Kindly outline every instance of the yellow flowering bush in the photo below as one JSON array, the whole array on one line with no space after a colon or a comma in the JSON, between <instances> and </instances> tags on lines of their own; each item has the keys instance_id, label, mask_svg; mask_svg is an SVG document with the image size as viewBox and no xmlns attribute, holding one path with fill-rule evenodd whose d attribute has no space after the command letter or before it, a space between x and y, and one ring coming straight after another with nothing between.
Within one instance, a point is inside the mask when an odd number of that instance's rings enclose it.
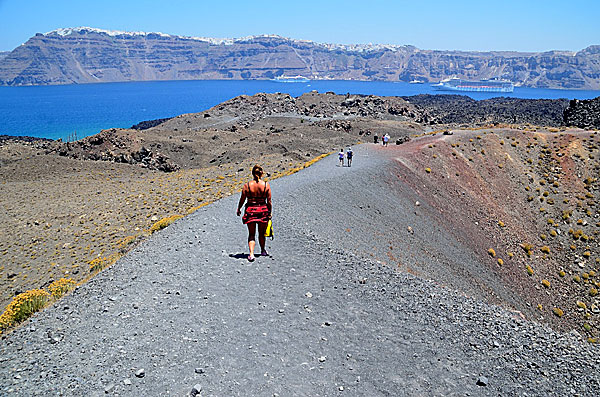
<instances>
[{"instance_id":1,"label":"yellow flowering bush","mask_svg":"<svg viewBox=\"0 0 600 397\"><path fill-rule=\"evenodd\" d=\"M137 236L133 235L129 236L127 236L120 240L117 244L118 247L121 248L125 248L131 244L134 243L137 238Z\"/></svg>"},{"instance_id":2,"label":"yellow flowering bush","mask_svg":"<svg viewBox=\"0 0 600 397\"><path fill-rule=\"evenodd\" d=\"M26 319L34 313L42 309L48 301L49 297L49 293L40 289L36 289L27 291L16 296L6 308L4 312L0 317L0 332L5 330L10 327L19 323Z\"/></svg>"},{"instance_id":3,"label":"yellow flowering bush","mask_svg":"<svg viewBox=\"0 0 600 397\"><path fill-rule=\"evenodd\" d=\"M92 260L87 263L90 265L90 272L100 271L116 262L119 258L119 254L114 253L116 254L109 255L108 257L99 257Z\"/></svg>"},{"instance_id":4,"label":"yellow flowering bush","mask_svg":"<svg viewBox=\"0 0 600 397\"><path fill-rule=\"evenodd\" d=\"M161 230L165 228L177 220L183 218L183 216L181 215L172 215L172 216L164 218L158 221L151 226L150 231L151 233Z\"/></svg>"},{"instance_id":5,"label":"yellow flowering bush","mask_svg":"<svg viewBox=\"0 0 600 397\"><path fill-rule=\"evenodd\" d=\"M55 281L48 286L48 290L49 290L51 295L56 299L58 299L68 292L76 287L76 282L70 278L66 279L62 278L56 281Z\"/></svg>"}]
</instances>

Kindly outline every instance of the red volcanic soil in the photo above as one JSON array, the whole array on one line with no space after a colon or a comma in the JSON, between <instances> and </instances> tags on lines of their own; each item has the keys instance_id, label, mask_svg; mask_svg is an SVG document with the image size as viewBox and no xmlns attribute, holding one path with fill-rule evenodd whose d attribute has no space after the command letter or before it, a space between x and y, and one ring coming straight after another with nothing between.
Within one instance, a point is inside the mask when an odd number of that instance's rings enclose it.
<instances>
[{"instance_id":1,"label":"red volcanic soil","mask_svg":"<svg viewBox=\"0 0 600 397\"><path fill-rule=\"evenodd\" d=\"M600 284L600 251L598 242L600 226L598 198L600 167L599 134L571 129L560 133L497 129L453 131L453 135L436 134L419 138L400 146L384 148L397 159L395 173L402 183L411 187L425 206L435 209L430 213L452 235L475 252L486 267L481 269L480 285L492 301L502 301L501 290L509 290L513 298L512 306L520 309L530 318L549 323L556 328L564 330L572 328L589 337L598 337L600 329L600 295L594 295Z\"/></svg>"}]
</instances>

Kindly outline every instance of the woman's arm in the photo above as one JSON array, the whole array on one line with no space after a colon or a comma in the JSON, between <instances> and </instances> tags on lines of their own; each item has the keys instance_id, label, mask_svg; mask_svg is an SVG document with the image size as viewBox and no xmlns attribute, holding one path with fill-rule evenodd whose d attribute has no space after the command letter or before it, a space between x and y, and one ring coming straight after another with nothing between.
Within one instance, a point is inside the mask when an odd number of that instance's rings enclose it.
<instances>
[{"instance_id":1,"label":"woman's arm","mask_svg":"<svg viewBox=\"0 0 600 397\"><path fill-rule=\"evenodd\" d=\"M269 213L269 218L271 217L272 209L271 195L271 191L270 184L267 183L267 206Z\"/></svg>"},{"instance_id":2,"label":"woman's arm","mask_svg":"<svg viewBox=\"0 0 600 397\"><path fill-rule=\"evenodd\" d=\"M243 205L246 199L247 194L246 191L247 184L245 184L242 189L241 196L238 205L237 212L237 216L240 216L241 214L241 208Z\"/></svg>"}]
</instances>

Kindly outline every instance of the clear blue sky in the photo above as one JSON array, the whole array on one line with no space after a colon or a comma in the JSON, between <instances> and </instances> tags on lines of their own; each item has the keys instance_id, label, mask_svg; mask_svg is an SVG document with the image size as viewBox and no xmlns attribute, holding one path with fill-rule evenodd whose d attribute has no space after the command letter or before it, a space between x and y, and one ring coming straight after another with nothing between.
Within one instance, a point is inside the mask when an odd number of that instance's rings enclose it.
<instances>
[{"instance_id":1,"label":"clear blue sky","mask_svg":"<svg viewBox=\"0 0 600 397\"><path fill-rule=\"evenodd\" d=\"M287 37L330 43L359 43L410 44L423 49L547 51L552 50L580 50L592 44L600 44L600 1L513 0L491 1L480 0L390 1L373 0L313 1L213 0L209 1L175 0L168 1L148 0L105 0L101 1L71 0L0 0L0 51L12 50L38 32L42 33L63 27L87 26L112 30L159 32L188 36L225 37L231 38L262 34L276 34Z\"/></svg>"}]
</instances>

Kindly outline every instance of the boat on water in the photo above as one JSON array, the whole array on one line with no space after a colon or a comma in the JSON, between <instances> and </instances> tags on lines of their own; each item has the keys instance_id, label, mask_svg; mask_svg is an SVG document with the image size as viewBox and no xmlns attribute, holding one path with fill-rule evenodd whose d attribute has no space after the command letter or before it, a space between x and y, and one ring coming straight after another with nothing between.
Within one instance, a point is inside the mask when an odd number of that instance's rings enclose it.
<instances>
[{"instance_id":1,"label":"boat on water","mask_svg":"<svg viewBox=\"0 0 600 397\"><path fill-rule=\"evenodd\" d=\"M425 82L426 81L415 79L409 82L411 84L424 84Z\"/></svg>"},{"instance_id":2,"label":"boat on water","mask_svg":"<svg viewBox=\"0 0 600 397\"><path fill-rule=\"evenodd\" d=\"M294 76L288 76L282 75L272 79L272 81L290 83L305 83L311 81L308 78L300 75Z\"/></svg>"},{"instance_id":3,"label":"boat on water","mask_svg":"<svg viewBox=\"0 0 600 397\"><path fill-rule=\"evenodd\" d=\"M450 78L452 79L442 80L437 84L431 85L436 89L441 90L471 92L498 92L509 93L514 91L514 86L512 82L506 80L494 79L475 81L464 80L457 78Z\"/></svg>"}]
</instances>

